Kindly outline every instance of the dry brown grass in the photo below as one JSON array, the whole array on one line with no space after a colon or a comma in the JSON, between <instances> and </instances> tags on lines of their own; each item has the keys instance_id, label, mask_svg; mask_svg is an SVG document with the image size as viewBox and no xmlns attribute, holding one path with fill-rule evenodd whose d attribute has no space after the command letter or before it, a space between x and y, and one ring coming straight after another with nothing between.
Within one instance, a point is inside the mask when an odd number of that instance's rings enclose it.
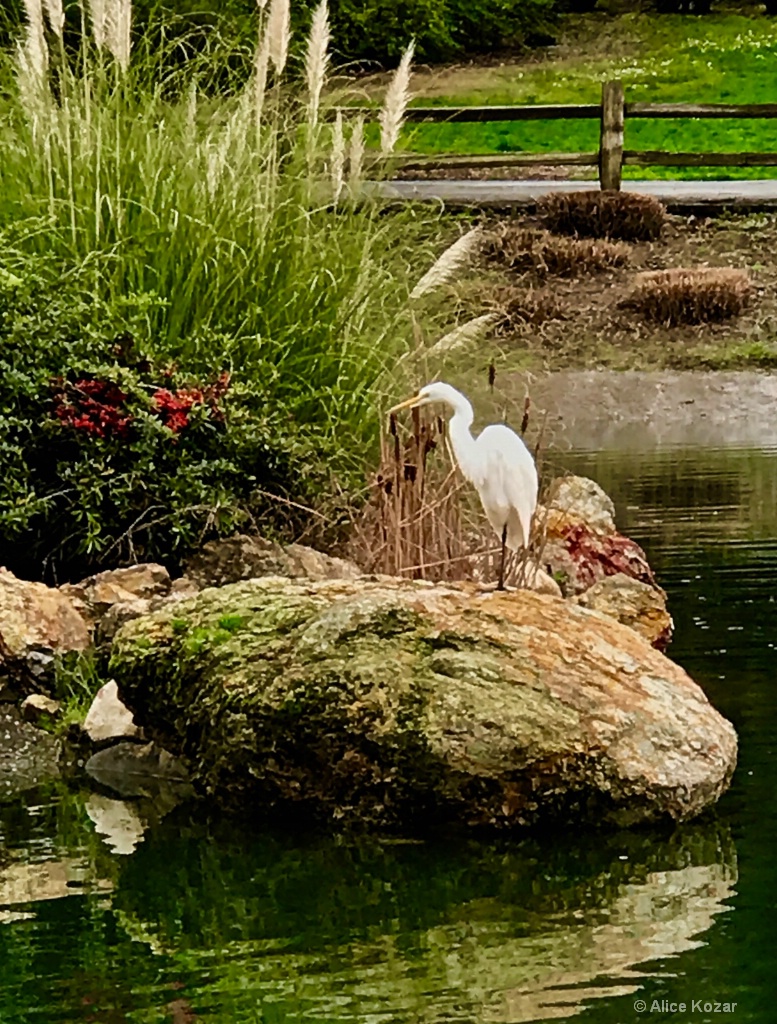
<instances>
[{"instance_id":1,"label":"dry brown grass","mask_svg":"<svg viewBox=\"0 0 777 1024\"><path fill-rule=\"evenodd\" d=\"M666 210L662 203L650 196L625 192L591 190L571 193L553 193L538 201L538 210L547 229L560 234L619 239L626 241L650 241L659 238L666 222Z\"/></svg>"},{"instance_id":2,"label":"dry brown grass","mask_svg":"<svg viewBox=\"0 0 777 1024\"><path fill-rule=\"evenodd\" d=\"M381 463L372 483L372 495L356 524L347 554L367 571L434 581L467 580L487 583L496 582L501 545L486 521L475 492L462 478L449 455L443 418L417 409L412 411L411 429L405 432L393 416L390 421L388 434L383 437ZM508 553L505 578L508 585L522 586L541 555L544 528L535 521L532 550ZM524 431L528 421L529 403L527 398L522 427Z\"/></svg>"},{"instance_id":3,"label":"dry brown grass","mask_svg":"<svg viewBox=\"0 0 777 1024\"><path fill-rule=\"evenodd\" d=\"M693 324L724 320L740 314L748 303L751 293L751 283L746 271L733 268L676 268L667 270L646 272L637 275L635 287L623 304L636 310L646 319L668 325Z\"/></svg>"},{"instance_id":4,"label":"dry brown grass","mask_svg":"<svg viewBox=\"0 0 777 1024\"><path fill-rule=\"evenodd\" d=\"M566 315L551 291L544 289L517 289L508 285L494 287L487 293L484 304L497 318L493 328L496 335L509 335L528 325L540 327L549 321L565 319Z\"/></svg>"},{"instance_id":5,"label":"dry brown grass","mask_svg":"<svg viewBox=\"0 0 777 1024\"><path fill-rule=\"evenodd\" d=\"M483 252L487 258L516 272L532 272L542 278L550 276L572 277L595 273L610 268L624 265L629 259L630 250L624 243L598 239L585 239L554 235L547 231L534 230L512 222L502 222L484 238Z\"/></svg>"}]
</instances>

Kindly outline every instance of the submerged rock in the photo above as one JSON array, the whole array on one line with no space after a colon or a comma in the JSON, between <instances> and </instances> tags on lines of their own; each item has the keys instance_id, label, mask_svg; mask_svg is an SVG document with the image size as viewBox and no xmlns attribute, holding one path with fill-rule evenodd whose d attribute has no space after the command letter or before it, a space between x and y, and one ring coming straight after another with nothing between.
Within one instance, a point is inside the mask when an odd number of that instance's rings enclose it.
<instances>
[{"instance_id":1,"label":"submerged rock","mask_svg":"<svg viewBox=\"0 0 777 1024\"><path fill-rule=\"evenodd\" d=\"M296 811L314 819L411 832L451 823L474 827L516 828L546 821L631 824L665 818L688 819L716 800L728 786L736 758L736 734L687 674L618 621L551 597L524 591L482 594L473 584L436 585L379 577L314 583L275 577L215 588L122 626L114 641L110 669L123 699L150 736L187 761L199 790L271 813Z\"/></svg>"}]
</instances>

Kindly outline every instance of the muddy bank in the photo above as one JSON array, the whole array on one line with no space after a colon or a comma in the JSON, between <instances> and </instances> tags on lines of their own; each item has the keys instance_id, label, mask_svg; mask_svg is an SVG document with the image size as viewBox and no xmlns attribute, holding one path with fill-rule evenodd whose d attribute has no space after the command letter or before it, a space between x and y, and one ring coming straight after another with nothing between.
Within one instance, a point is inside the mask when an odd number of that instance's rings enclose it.
<instances>
[{"instance_id":1,"label":"muddy bank","mask_svg":"<svg viewBox=\"0 0 777 1024\"><path fill-rule=\"evenodd\" d=\"M560 450L614 448L638 451L658 446L759 447L777 446L777 422L773 416L777 401L777 375L747 371L710 371L706 372L569 370L546 374L514 374L500 378L502 392L521 400L528 391L538 417L546 409L548 446Z\"/></svg>"}]
</instances>

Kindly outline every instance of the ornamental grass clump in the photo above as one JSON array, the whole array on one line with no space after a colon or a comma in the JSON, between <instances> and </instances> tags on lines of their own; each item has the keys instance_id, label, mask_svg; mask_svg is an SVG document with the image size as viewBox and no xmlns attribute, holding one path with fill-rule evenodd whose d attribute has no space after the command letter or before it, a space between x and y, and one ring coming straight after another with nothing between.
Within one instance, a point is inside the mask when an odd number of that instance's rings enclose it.
<instances>
[{"instance_id":1,"label":"ornamental grass clump","mask_svg":"<svg viewBox=\"0 0 777 1024\"><path fill-rule=\"evenodd\" d=\"M257 8L258 34L253 54L237 51L216 61L194 54L189 61L158 48L131 30L130 0L81 0L86 34L76 53L72 36L65 48L55 33L62 21L56 1L27 0L25 31L18 48L14 82L0 82L12 97L0 170L0 227L13 223L18 246L28 255L45 254L55 274L88 265L93 293L109 305L142 293L162 300L149 306L147 332L154 358L175 360L198 376L218 366L239 365L246 380L270 373L272 400L293 419L316 425L325 434L377 440L371 402L376 382L406 346L407 331L399 327L410 265L397 242L422 232L418 211L382 216L381 205L359 191L365 175L364 120L331 116L327 98L329 19L325 0L315 9L308 43L292 56L289 0L270 0ZM409 95L411 45L389 86L382 116L381 149L388 156L398 140ZM344 459L354 447L343 445Z\"/></svg>"},{"instance_id":2,"label":"ornamental grass clump","mask_svg":"<svg viewBox=\"0 0 777 1024\"><path fill-rule=\"evenodd\" d=\"M724 320L740 314L748 304L752 292L751 283L746 271L733 268L705 268L676 268L660 271L645 272L637 275L634 289L626 301L627 306L638 311L644 318L671 326L681 324L694 324Z\"/></svg>"},{"instance_id":3,"label":"ornamental grass clump","mask_svg":"<svg viewBox=\"0 0 777 1024\"><path fill-rule=\"evenodd\" d=\"M653 197L630 192L588 190L579 192L561 193L552 193L538 201L538 210L546 226L550 231L561 234L603 238L619 239L625 241L651 241L659 238L666 222L666 210L662 203Z\"/></svg>"},{"instance_id":4,"label":"ornamental grass clump","mask_svg":"<svg viewBox=\"0 0 777 1024\"><path fill-rule=\"evenodd\" d=\"M541 278L549 276L574 277L598 272L625 264L629 257L629 249L625 244L601 239L584 239L554 235L547 231L537 231L504 221L487 234L484 241L483 252L487 259L518 273L530 272Z\"/></svg>"},{"instance_id":5,"label":"ornamental grass clump","mask_svg":"<svg viewBox=\"0 0 777 1024\"><path fill-rule=\"evenodd\" d=\"M164 48L164 33L147 38L132 28L130 0L81 0L80 20L55 0L25 0L25 24L10 77L8 60L0 65L0 90L6 103L0 164L0 359L4 359L0 433L9 450L0 484L0 565L23 557L25 575L82 573L139 557L154 557L172 566L205 536L255 521L276 530L281 509L297 531L337 477L340 489L362 486L364 453L377 448L376 393L411 345L410 299L412 262L427 244L429 222L416 210L391 212L362 190L367 164L363 118L334 114L327 96L329 17L325 0L316 7L307 46L291 46L289 0L257 4L258 33L250 52L192 54L177 36L172 53ZM409 94L411 48L407 49L387 93L380 146L387 156L400 135ZM128 365L121 338L126 333L143 360ZM69 15L67 46L62 37L62 10Z\"/></svg>"}]
</instances>

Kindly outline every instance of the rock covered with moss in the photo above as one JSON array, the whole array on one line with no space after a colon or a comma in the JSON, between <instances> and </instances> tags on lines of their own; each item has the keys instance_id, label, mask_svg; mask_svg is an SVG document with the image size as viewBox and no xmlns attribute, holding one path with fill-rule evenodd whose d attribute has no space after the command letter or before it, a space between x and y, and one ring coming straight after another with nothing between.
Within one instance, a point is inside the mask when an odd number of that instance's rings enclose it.
<instances>
[{"instance_id":1,"label":"rock covered with moss","mask_svg":"<svg viewBox=\"0 0 777 1024\"><path fill-rule=\"evenodd\" d=\"M716 800L727 787L736 760L736 734L686 674L632 630L608 617L531 591L483 593L471 584L435 585L381 577L315 581L268 577L211 589L123 625L113 643L110 670L139 725L169 750L186 758L200 791L251 806L255 813L300 813L303 817L413 833L444 824L512 828L548 821L629 824L665 818L685 819Z\"/></svg>"}]
</instances>

